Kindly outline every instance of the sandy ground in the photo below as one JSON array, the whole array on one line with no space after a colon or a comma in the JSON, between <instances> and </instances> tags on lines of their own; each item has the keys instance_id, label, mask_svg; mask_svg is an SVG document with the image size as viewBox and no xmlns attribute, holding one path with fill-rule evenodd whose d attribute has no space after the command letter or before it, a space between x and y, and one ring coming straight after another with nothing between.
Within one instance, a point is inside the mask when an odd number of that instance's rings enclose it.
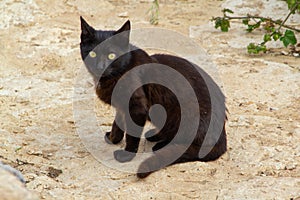
<instances>
[{"instance_id":1,"label":"sandy ground","mask_svg":"<svg viewBox=\"0 0 300 200\"><path fill-rule=\"evenodd\" d=\"M239 23L233 23L230 33L222 33L215 29L209 19L213 16L220 16L222 7L228 7L240 14L244 12L258 13L282 19L287 11L284 2L272 0L267 4L256 1L219 1L215 0L203 1L183 0L177 1L161 0L159 27L177 31L190 37L205 49L217 66L227 100L227 105L230 113L227 125L229 151L220 159L214 162L206 163L197 162L180 164L160 170L144 180L138 180L135 175L112 169L98 162L86 149L76 131L76 126L73 116L73 92L75 79L82 64L79 51L79 39L80 31L79 16L82 15L97 28L112 29L119 27L129 17L134 28L152 27L148 22L146 12L151 6L151 1L138 0L130 1L91 1L67 0L63 1L21 0L5 0L0 2L0 72L0 99L1 105L0 120L0 160L20 170L26 179L26 188L41 199L300 199L300 89L300 61L297 57L280 55L280 51L285 49L274 50L266 55L250 56L246 53L245 47L249 41L261 41L260 33L247 34L239 29ZM109 108L98 103L98 114L104 123L100 124L104 129L109 129L113 114ZM299 15L293 17L288 23L299 26ZM0 186L10 183L2 181Z\"/></svg>"}]
</instances>

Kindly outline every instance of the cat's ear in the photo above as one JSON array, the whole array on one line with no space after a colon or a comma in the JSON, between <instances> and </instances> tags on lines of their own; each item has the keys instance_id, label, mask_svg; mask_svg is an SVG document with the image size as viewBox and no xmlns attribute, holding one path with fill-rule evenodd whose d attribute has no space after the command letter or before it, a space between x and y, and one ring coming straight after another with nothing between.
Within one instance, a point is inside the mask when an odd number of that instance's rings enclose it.
<instances>
[{"instance_id":1,"label":"cat's ear","mask_svg":"<svg viewBox=\"0 0 300 200\"><path fill-rule=\"evenodd\" d=\"M84 20L82 16L80 16L81 23L81 27L82 35L89 37L93 37L95 36L96 30L92 27Z\"/></svg>"},{"instance_id":2,"label":"cat's ear","mask_svg":"<svg viewBox=\"0 0 300 200\"><path fill-rule=\"evenodd\" d=\"M127 21L126 21L120 29L114 32L116 33L114 33L115 35L119 34L120 40L121 38L123 43L128 45L129 41L130 30L131 30L130 20L129 20Z\"/></svg>"},{"instance_id":3,"label":"cat's ear","mask_svg":"<svg viewBox=\"0 0 300 200\"><path fill-rule=\"evenodd\" d=\"M119 30L117 30L115 34L116 34L126 31L130 31L131 29L131 27L130 20L127 20Z\"/></svg>"}]
</instances>

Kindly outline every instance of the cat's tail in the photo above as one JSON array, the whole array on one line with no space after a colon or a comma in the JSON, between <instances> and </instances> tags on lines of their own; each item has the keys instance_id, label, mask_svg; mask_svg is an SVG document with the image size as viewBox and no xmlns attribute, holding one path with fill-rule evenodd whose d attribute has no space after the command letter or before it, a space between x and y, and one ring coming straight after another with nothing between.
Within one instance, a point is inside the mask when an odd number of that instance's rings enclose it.
<instances>
[{"instance_id":1,"label":"cat's tail","mask_svg":"<svg viewBox=\"0 0 300 200\"><path fill-rule=\"evenodd\" d=\"M139 178L145 178L154 172L165 167L176 163L192 161L193 160L197 160L197 158L194 158L184 154L187 154L184 152L190 152L187 149L186 145L176 144L170 144L157 151L150 157L141 163L138 169L137 176ZM179 154L179 158L175 158L175 157L178 153Z\"/></svg>"},{"instance_id":2,"label":"cat's tail","mask_svg":"<svg viewBox=\"0 0 300 200\"><path fill-rule=\"evenodd\" d=\"M213 144L213 147L211 146L212 144L204 146L202 147L209 149L209 153L203 157L199 154L201 146L194 143L188 146L184 144L171 143L157 151L150 157L148 158L140 164L137 174L137 178L145 178L154 172L158 170L173 164L194 161L204 161L204 162L216 160L217 159L226 152L227 148L226 135L225 131L225 127L223 127L223 131L218 140L217 143Z\"/></svg>"}]
</instances>

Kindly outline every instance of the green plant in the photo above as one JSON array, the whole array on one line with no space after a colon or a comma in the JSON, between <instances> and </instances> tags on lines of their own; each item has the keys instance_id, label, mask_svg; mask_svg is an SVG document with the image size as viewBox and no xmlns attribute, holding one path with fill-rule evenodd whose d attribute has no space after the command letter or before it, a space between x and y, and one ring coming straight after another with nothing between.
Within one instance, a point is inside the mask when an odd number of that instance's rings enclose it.
<instances>
[{"instance_id":1,"label":"green plant","mask_svg":"<svg viewBox=\"0 0 300 200\"><path fill-rule=\"evenodd\" d=\"M288 8L291 10L292 10L294 6L298 3L298 5L297 5L295 10L293 12L294 15L296 10L297 11L300 13L300 7L299 0L283 0L288 4Z\"/></svg>"},{"instance_id":2,"label":"green plant","mask_svg":"<svg viewBox=\"0 0 300 200\"><path fill-rule=\"evenodd\" d=\"M149 20L151 24L156 25L158 24L159 18L159 1L157 0L153 0L151 7L147 12L150 16L150 20Z\"/></svg>"},{"instance_id":3,"label":"green plant","mask_svg":"<svg viewBox=\"0 0 300 200\"><path fill-rule=\"evenodd\" d=\"M266 42L267 43L273 40L274 41L280 40L286 48L289 45L295 45L297 42L294 31L296 32L300 32L300 30L285 24L288 18L297 11L300 12L300 0L286 0L290 11L287 16L284 20L273 20L273 19L260 16L254 16L249 14L246 16L241 17L231 16L229 15L235 13L229 9L223 9L223 17L213 17L212 19L215 23L215 27L216 29L220 28L222 32L227 32L230 27L230 20L242 20L242 23L247 26L246 32L251 32L260 27L263 26L266 32L263 37L263 41L259 44L251 43L247 46L248 53L253 54L257 54L260 52L267 52ZM286 29L284 33L282 31L283 26Z\"/></svg>"}]
</instances>

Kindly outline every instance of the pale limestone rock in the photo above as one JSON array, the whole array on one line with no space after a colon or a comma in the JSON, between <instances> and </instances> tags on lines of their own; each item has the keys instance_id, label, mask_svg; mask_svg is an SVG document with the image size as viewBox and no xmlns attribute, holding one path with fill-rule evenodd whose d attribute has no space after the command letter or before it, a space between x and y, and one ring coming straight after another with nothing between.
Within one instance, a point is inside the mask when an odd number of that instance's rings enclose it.
<instances>
[{"instance_id":1,"label":"pale limestone rock","mask_svg":"<svg viewBox=\"0 0 300 200\"><path fill-rule=\"evenodd\" d=\"M18 177L6 170L1 167L0 168L0 188L1 200L21 200L19 199L26 200L33 200L38 199L37 196L26 189L24 183L21 182L18 178Z\"/></svg>"}]
</instances>

